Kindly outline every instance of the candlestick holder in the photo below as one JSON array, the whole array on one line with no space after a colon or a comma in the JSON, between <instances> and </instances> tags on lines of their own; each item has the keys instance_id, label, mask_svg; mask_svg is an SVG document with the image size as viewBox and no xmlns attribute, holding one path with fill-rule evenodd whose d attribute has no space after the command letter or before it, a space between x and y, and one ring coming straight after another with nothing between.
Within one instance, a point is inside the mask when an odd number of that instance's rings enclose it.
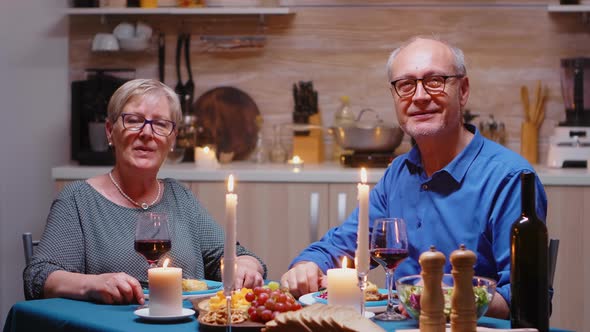
<instances>
[{"instance_id":1,"label":"candlestick holder","mask_svg":"<svg viewBox=\"0 0 590 332\"><path fill-rule=\"evenodd\" d=\"M366 271L360 271L357 273L358 279L358 283L361 293L360 306L361 316L364 317L365 315L366 308L365 303L365 292L367 287L368 281L368 272Z\"/></svg>"}]
</instances>

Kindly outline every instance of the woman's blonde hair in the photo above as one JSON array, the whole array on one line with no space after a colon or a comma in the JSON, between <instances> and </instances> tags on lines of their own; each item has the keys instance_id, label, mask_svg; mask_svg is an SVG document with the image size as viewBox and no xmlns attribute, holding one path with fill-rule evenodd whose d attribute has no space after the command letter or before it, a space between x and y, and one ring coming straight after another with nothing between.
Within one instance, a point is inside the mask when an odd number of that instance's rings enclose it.
<instances>
[{"instance_id":1,"label":"woman's blonde hair","mask_svg":"<svg viewBox=\"0 0 590 332\"><path fill-rule=\"evenodd\" d=\"M166 97L170 106L171 120L178 124L182 119L182 112L178 95L171 88L157 80L153 79L135 79L125 83L114 92L109 102L107 110L107 116L109 121L114 124L122 112L126 104L134 97L143 97L147 96L154 97Z\"/></svg>"}]
</instances>

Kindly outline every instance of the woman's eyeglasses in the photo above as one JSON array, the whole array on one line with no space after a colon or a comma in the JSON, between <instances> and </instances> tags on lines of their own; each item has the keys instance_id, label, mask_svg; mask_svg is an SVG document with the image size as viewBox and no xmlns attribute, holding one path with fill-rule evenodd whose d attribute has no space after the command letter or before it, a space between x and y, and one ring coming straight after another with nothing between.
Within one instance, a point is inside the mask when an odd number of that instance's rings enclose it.
<instances>
[{"instance_id":1,"label":"woman's eyeglasses","mask_svg":"<svg viewBox=\"0 0 590 332\"><path fill-rule=\"evenodd\" d=\"M140 115L126 113L122 113L121 115L123 126L125 129L133 131L141 131L147 123L150 125L153 132L160 136L168 136L175 130L176 123L170 120L158 119L149 120L144 117Z\"/></svg>"}]
</instances>

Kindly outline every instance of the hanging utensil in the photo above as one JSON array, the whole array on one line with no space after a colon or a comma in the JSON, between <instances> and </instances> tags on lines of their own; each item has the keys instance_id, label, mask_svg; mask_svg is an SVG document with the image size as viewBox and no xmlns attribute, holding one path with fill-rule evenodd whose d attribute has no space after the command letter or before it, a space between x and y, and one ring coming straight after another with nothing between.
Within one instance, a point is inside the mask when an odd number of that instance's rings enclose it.
<instances>
[{"instance_id":1,"label":"hanging utensil","mask_svg":"<svg viewBox=\"0 0 590 332\"><path fill-rule=\"evenodd\" d=\"M183 43L183 34L179 34L177 39L176 56L176 61L177 83L175 89L180 101L182 112L184 114L186 114L186 107L185 103L186 97L184 86L182 80L180 66L181 68L181 55Z\"/></svg>"},{"instance_id":2,"label":"hanging utensil","mask_svg":"<svg viewBox=\"0 0 590 332\"><path fill-rule=\"evenodd\" d=\"M540 128L544 120L545 114L545 109L544 104L547 96L547 92L546 87L541 87L539 90L539 96L537 101L536 102L535 118L532 120L535 125L539 128ZM541 86L541 82L539 80L539 86Z\"/></svg>"},{"instance_id":3,"label":"hanging utensil","mask_svg":"<svg viewBox=\"0 0 590 332\"><path fill-rule=\"evenodd\" d=\"M163 83L164 83L165 77L165 37L164 33L160 33L159 35L158 42L158 64L159 80Z\"/></svg>"},{"instance_id":4,"label":"hanging utensil","mask_svg":"<svg viewBox=\"0 0 590 332\"><path fill-rule=\"evenodd\" d=\"M184 89L186 101L186 112L190 113L193 104L194 98L194 93L195 85L193 80L191 63L190 60L190 49L191 35L186 33L185 38L185 60L187 68L188 76L188 81L184 85Z\"/></svg>"}]
</instances>

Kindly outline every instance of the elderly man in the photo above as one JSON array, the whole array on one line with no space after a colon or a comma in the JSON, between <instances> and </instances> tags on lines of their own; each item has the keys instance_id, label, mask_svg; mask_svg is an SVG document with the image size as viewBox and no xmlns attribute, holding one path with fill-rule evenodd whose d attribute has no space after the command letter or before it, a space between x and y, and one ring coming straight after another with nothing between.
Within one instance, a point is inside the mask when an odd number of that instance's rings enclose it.
<instances>
[{"instance_id":1,"label":"elderly man","mask_svg":"<svg viewBox=\"0 0 590 332\"><path fill-rule=\"evenodd\" d=\"M534 172L533 167L517 154L483 137L474 126L463 124L462 111L468 100L470 87L462 51L442 41L429 37L415 37L392 52L387 64L387 73L398 121L402 129L415 140L416 145L411 151L396 158L370 193L370 229L374 220L381 217L400 217L406 220L409 245L409 257L398 266L395 272L395 278L420 273L419 255L433 245L448 257L461 243L478 254L474 274L497 280L498 287L486 315L508 319L510 298L510 228L521 212L521 191L519 175L524 172ZM354 257L358 217L357 208L343 224L330 230L320 241L311 244L291 263L290 270L283 275L281 282L297 295L316 291L326 283L325 270L338 265L342 256ZM536 204L538 217L545 220L547 202L542 183L536 178ZM449 273L451 268L448 258L444 270Z\"/></svg>"}]
</instances>

